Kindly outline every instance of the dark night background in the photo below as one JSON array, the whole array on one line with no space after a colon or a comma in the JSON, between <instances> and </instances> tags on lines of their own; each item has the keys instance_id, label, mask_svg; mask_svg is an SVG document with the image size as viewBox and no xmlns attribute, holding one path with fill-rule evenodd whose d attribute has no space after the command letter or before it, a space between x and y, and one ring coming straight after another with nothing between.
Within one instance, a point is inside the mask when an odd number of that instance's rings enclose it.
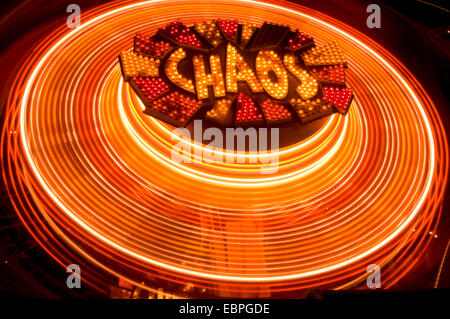
<instances>
[{"instance_id":1,"label":"dark night background","mask_svg":"<svg viewBox=\"0 0 450 319\"><path fill-rule=\"evenodd\" d=\"M321 0L290 0L322 12L346 23L362 32L379 43L394 55L410 70L423 86L437 107L449 137L450 84L450 2L441 0L418 1L414 0L405 1L385 0L381 1ZM67 273L40 249L22 225L11 206L3 181L0 185L0 297L51 298L106 298L85 285L80 289L68 290L65 283ZM53 26L64 24L67 16L66 7L75 2L84 10L107 2L100 0L55 1L49 0L32 0L17 1L3 0L0 5L1 14L0 19L0 69L2 73L0 80L0 113L3 120L3 111L7 96L5 93L9 84L9 76L14 70L8 59L13 53L7 50L15 41L38 26L46 26L49 32ZM394 289L403 291L429 289L433 288L437 272L450 236L450 198L448 190L444 200L443 214L437 230L439 237L433 240L423 259ZM370 29L366 27L367 6L372 3L381 5L381 29ZM447 254L438 288L450 288L450 261Z\"/></svg>"}]
</instances>

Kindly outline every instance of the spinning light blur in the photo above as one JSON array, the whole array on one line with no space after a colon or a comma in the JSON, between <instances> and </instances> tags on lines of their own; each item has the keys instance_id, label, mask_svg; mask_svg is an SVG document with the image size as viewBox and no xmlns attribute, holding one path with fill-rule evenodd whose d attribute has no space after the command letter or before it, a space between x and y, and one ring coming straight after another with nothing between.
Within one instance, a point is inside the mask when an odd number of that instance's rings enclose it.
<instances>
[{"instance_id":1,"label":"spinning light blur","mask_svg":"<svg viewBox=\"0 0 450 319\"><path fill-rule=\"evenodd\" d=\"M365 282L367 265L375 263L383 268L383 288L391 287L412 268L428 244L439 218L447 171L448 148L441 121L432 102L414 77L387 51L362 34L342 23L313 10L279 1L269 3L247 0L186 1L164 0L160 1L110 3L85 13L81 27L71 30L62 26L39 44L17 74L7 105L6 125L2 135L2 148L7 149L3 175L17 213L35 238L49 254L64 266L81 257L92 265L151 291L149 275L182 285L189 281L214 296L265 296L313 287L336 288L358 287ZM279 150L279 172L269 175L260 174L261 164L241 163L205 163L199 158L191 164L173 163L170 156L172 147L178 142L170 126L143 113L143 105L128 84L123 82L117 56L125 48L131 47L130 40L136 32L154 33L162 26L181 17L186 25L220 16L230 37L235 36L234 19L257 24L267 20L296 28L314 37L318 45L337 40L350 67L345 77L356 95L347 116L333 115L312 138ZM101 289L106 289L93 273L85 277ZM232 156L259 157L258 153ZM201 154L202 146L194 143L193 147ZM199 45L193 37L191 45Z\"/></svg>"}]
</instances>

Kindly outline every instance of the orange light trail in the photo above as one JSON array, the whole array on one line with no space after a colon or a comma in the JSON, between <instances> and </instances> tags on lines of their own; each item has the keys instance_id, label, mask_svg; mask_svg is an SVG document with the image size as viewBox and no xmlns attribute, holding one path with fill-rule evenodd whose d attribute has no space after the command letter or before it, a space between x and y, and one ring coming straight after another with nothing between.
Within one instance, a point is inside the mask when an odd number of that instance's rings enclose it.
<instances>
[{"instance_id":1,"label":"orange light trail","mask_svg":"<svg viewBox=\"0 0 450 319\"><path fill-rule=\"evenodd\" d=\"M281 1L261 2L248 0L198 1L163 0L140 2L113 2L84 13L82 25L71 31L62 25L34 50L16 78L8 100L1 147L7 151L3 174L15 209L36 240L62 265L73 263L74 255L81 256L97 267L146 289L155 290L148 281L149 275L180 284L191 282L213 296L266 296L309 288L340 289L364 286L367 266L374 263L382 267L382 284L385 289L398 282L418 261L438 223L448 170L448 147L443 127L433 103L411 73L385 49L351 27L311 9ZM260 174L267 167L258 163L205 163L198 159L191 164L179 164L171 161L171 150L179 141L170 126L143 113L143 105L122 77L117 57L120 52L131 48L133 35L141 30L153 35L159 27L181 17L185 24L222 17L253 23L268 21L287 25L311 35L319 45L336 39L348 59L347 82L356 94L347 116L334 115L310 138L279 150L279 170L274 174ZM224 155L259 158L260 154L233 155L224 150ZM103 284L91 275L92 285ZM197 143L193 148L203 150Z\"/></svg>"}]
</instances>

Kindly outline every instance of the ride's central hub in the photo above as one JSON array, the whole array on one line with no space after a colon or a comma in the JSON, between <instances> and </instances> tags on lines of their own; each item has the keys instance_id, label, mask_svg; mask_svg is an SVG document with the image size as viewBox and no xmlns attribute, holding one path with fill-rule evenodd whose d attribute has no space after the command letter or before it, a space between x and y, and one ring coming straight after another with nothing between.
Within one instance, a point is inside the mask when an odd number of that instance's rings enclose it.
<instances>
[{"instance_id":1,"label":"ride's central hub","mask_svg":"<svg viewBox=\"0 0 450 319\"><path fill-rule=\"evenodd\" d=\"M347 65L344 55L335 41L321 46L316 46L312 37L298 30L292 30L288 27L265 22L261 26L230 20L217 19L187 26L179 20L162 27L154 36L147 36L137 33L134 39L134 51L122 52L119 57L124 79L129 82L146 107L145 113L176 126L186 126L196 117L223 127L253 126L260 127L279 126L294 122L304 124L337 112L346 115L353 97L352 90L346 86L345 71Z\"/></svg>"}]
</instances>

